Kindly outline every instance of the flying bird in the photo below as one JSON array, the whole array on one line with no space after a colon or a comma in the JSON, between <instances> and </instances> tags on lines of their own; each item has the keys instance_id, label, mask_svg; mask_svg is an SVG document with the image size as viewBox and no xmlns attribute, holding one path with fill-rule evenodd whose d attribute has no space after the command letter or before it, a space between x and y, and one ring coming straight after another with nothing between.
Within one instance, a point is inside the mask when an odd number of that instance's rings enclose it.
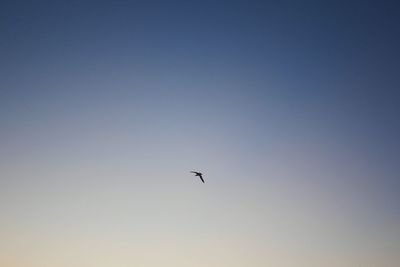
<instances>
[{"instance_id":1,"label":"flying bird","mask_svg":"<svg viewBox=\"0 0 400 267\"><path fill-rule=\"evenodd\" d=\"M195 174L195 176L198 176L200 178L203 183L205 183L203 177L202 176L203 174L199 172L193 171L190 172Z\"/></svg>"}]
</instances>

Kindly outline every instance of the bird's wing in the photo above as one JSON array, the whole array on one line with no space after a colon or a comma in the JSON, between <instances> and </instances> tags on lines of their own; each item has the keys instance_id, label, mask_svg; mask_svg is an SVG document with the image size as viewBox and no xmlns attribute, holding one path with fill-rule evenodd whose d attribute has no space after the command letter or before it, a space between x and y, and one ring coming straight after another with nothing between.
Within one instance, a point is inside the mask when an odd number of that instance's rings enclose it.
<instances>
[{"instance_id":1,"label":"bird's wing","mask_svg":"<svg viewBox=\"0 0 400 267\"><path fill-rule=\"evenodd\" d=\"M200 178L203 183L205 183L203 178L202 175L199 175Z\"/></svg>"},{"instance_id":2,"label":"bird's wing","mask_svg":"<svg viewBox=\"0 0 400 267\"><path fill-rule=\"evenodd\" d=\"M193 173L197 174L199 173L195 171L191 171L191 173Z\"/></svg>"}]
</instances>

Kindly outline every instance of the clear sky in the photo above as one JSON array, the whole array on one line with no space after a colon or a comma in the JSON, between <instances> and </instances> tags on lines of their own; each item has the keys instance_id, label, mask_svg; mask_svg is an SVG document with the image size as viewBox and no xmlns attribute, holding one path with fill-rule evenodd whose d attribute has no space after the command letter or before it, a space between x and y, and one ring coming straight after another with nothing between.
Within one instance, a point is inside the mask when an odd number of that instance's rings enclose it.
<instances>
[{"instance_id":1,"label":"clear sky","mask_svg":"<svg viewBox=\"0 0 400 267\"><path fill-rule=\"evenodd\" d=\"M111 266L148 267L355 267L395 267L400 265L400 104L400 7L393 1L230 1L0 1L0 265L7 267L107 267ZM205 184L191 174L192 169L204 172Z\"/></svg>"}]
</instances>

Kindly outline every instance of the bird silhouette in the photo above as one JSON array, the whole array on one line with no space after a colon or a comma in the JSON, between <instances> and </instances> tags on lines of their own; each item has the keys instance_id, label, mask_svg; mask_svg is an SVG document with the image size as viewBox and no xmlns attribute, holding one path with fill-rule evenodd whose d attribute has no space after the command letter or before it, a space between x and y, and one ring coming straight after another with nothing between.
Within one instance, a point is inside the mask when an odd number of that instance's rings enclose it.
<instances>
[{"instance_id":1,"label":"bird silhouette","mask_svg":"<svg viewBox=\"0 0 400 267\"><path fill-rule=\"evenodd\" d=\"M199 172L193 171L190 172L195 174L195 176L198 176L200 178L203 183L205 183L203 177L202 176L203 174Z\"/></svg>"}]
</instances>

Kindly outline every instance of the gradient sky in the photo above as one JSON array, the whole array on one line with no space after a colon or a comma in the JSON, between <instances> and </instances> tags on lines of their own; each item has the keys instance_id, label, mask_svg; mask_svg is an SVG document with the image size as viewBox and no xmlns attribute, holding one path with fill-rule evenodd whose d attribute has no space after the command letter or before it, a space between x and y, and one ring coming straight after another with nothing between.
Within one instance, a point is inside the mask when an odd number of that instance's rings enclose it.
<instances>
[{"instance_id":1,"label":"gradient sky","mask_svg":"<svg viewBox=\"0 0 400 267\"><path fill-rule=\"evenodd\" d=\"M400 265L400 92L400 7L393 1L230 1L0 1L0 266L11 267L109 267L113 266L157 267L266 267L395 267ZM192 169L205 173L205 185L191 174Z\"/></svg>"}]
</instances>

